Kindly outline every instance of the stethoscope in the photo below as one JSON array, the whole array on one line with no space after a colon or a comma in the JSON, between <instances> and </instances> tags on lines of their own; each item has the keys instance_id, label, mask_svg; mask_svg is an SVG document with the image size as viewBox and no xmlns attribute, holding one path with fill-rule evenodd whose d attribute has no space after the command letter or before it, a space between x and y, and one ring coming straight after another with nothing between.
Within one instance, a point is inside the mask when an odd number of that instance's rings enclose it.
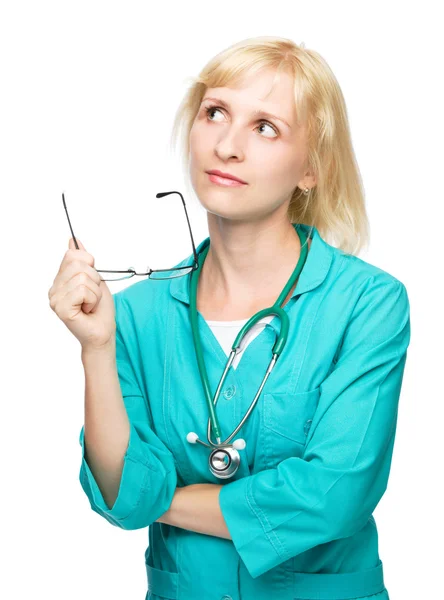
<instances>
[{"instance_id":1,"label":"stethoscope","mask_svg":"<svg viewBox=\"0 0 444 600\"><path fill-rule=\"evenodd\" d=\"M240 455L238 451L246 447L246 441L240 438L229 444L231 440L245 423L252 411L269 376L286 344L289 328L289 317L281 306L295 283L305 263L308 252L307 239L303 231L296 230L299 236L301 247L301 253L297 264L290 278L275 303L270 307L262 310L253 315L242 328L235 339L224 370L213 400L211 394L208 377L204 361L198 325L196 304L198 277L210 246L209 238L200 252L198 258L198 267L191 273L190 284L190 319L197 361L209 412L209 416L207 434L208 444L199 439L196 433L190 432L187 436L187 441L193 444L197 442L211 449L209 460L209 468L212 474L221 479L227 479L233 476L239 468L240 462ZM236 355L241 351L240 346L244 336L252 326L267 315L277 315L281 321L281 328L272 350L273 355L261 384L248 410L239 424L227 439L222 442L219 422L214 408L219 398L221 389L224 384L228 371ZM211 438L211 427L218 442L214 443Z\"/></svg>"}]
</instances>

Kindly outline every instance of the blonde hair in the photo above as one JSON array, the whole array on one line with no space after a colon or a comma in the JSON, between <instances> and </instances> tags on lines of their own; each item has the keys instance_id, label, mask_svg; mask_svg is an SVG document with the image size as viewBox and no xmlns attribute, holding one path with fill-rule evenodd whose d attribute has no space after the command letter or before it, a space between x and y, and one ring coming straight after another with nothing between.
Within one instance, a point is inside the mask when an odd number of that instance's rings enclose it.
<instances>
[{"instance_id":1,"label":"blonde hair","mask_svg":"<svg viewBox=\"0 0 444 600\"><path fill-rule=\"evenodd\" d=\"M281 69L293 75L297 125L306 127L307 139L307 167L316 177L316 184L306 196L298 186L293 192L288 211L290 222L314 225L327 242L350 254L356 254L369 243L369 225L365 207L363 186L352 144L345 101L339 84L328 64L316 51L305 48L304 44L298 45L289 39L267 36L260 36L240 41L219 53L206 64L197 77L192 77L190 85L176 113L171 134L171 146L180 137L184 170L189 173L189 135L206 89L233 85L244 76L253 74L263 69L272 69L276 70L275 81Z\"/></svg>"}]
</instances>

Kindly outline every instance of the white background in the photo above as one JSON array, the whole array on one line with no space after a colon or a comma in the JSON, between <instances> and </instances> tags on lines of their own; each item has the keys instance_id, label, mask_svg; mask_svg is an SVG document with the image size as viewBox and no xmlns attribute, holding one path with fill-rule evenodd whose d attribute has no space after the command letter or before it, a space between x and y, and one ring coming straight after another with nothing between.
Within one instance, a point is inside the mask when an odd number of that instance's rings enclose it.
<instances>
[{"instance_id":1,"label":"white background","mask_svg":"<svg viewBox=\"0 0 444 600\"><path fill-rule=\"evenodd\" d=\"M143 600L147 589L144 559L148 530L124 531L112 526L91 510L77 478L82 454L78 439L83 420L84 382L79 343L49 307L48 293L68 245L70 233L60 194L64 191L74 230L101 268L155 267L171 240L177 240L177 262L190 253L187 230L179 214L168 233L148 226L156 220L156 192L177 189L187 193L178 157L169 152L169 138L174 115L184 92L186 78L196 74L213 55L238 40L259 35L275 35L290 38L320 52L334 71L346 99L354 147L364 182L371 227L371 247L361 258L393 274L405 284L410 298L412 335L401 396L397 434L388 488L375 512L386 584L392 600L438 598L442 593L442 481L443 354L442 281L443 128L442 33L438 2L405 3L397 2L205 2L25 1L1 2L0 17L0 195L2 389L1 551L3 556L0 595L6 599L39 598L126 599ZM185 195L197 245L207 235L206 214L196 198ZM121 281L110 288L113 293L129 284Z\"/></svg>"}]
</instances>

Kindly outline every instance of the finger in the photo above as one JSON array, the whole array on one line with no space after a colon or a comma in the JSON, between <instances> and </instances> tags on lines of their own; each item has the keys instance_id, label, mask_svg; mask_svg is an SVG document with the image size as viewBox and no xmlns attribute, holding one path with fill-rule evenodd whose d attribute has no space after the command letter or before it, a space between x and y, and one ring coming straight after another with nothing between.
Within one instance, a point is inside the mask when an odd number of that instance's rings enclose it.
<instances>
[{"instance_id":1,"label":"finger","mask_svg":"<svg viewBox=\"0 0 444 600\"><path fill-rule=\"evenodd\" d=\"M93 256L85 250L80 249L78 250L71 246L65 253L59 267L56 277L66 268L67 264L75 260L82 260L93 268L95 260ZM73 245L72 237L69 243Z\"/></svg>"},{"instance_id":2,"label":"finger","mask_svg":"<svg viewBox=\"0 0 444 600\"><path fill-rule=\"evenodd\" d=\"M74 242L74 238L70 238L68 251L65 253L64 260L71 261L69 260L81 259L88 263L90 266L94 266L94 257L90 253L86 251L86 249L80 240L76 238L79 248L77 249Z\"/></svg>"},{"instance_id":3,"label":"finger","mask_svg":"<svg viewBox=\"0 0 444 600\"><path fill-rule=\"evenodd\" d=\"M69 249L78 249L86 251L86 249L83 244L78 237L75 238L77 242L78 248L77 247L75 244L74 238L72 236L69 240Z\"/></svg>"},{"instance_id":4,"label":"finger","mask_svg":"<svg viewBox=\"0 0 444 600\"><path fill-rule=\"evenodd\" d=\"M102 296L102 293L99 286L89 279L84 282L79 280L78 277L74 277L67 284L64 289L60 292L59 297L56 301L60 307L60 311L65 315L69 316L72 312L72 308L78 306L82 306L82 311L89 314L99 303Z\"/></svg>"},{"instance_id":5,"label":"finger","mask_svg":"<svg viewBox=\"0 0 444 600\"><path fill-rule=\"evenodd\" d=\"M90 313L95 307L98 304L99 300L94 292L91 290L89 286L83 285L79 285L72 290L68 296L72 306L81 306L84 313Z\"/></svg>"},{"instance_id":6,"label":"finger","mask_svg":"<svg viewBox=\"0 0 444 600\"><path fill-rule=\"evenodd\" d=\"M81 260L75 260L77 261L68 262L66 267L58 273L48 293L49 299L54 293L58 293L59 289L63 289L64 286L78 274L83 273L87 276L87 278L99 286L102 279L96 269L90 266Z\"/></svg>"}]
</instances>

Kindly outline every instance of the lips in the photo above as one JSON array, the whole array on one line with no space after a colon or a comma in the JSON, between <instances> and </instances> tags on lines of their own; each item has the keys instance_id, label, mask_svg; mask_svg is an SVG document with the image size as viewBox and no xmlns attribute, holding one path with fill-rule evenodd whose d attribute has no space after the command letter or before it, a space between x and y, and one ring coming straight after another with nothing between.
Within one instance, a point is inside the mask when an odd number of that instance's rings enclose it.
<instances>
[{"instance_id":1,"label":"lips","mask_svg":"<svg viewBox=\"0 0 444 600\"><path fill-rule=\"evenodd\" d=\"M229 179L236 181L240 183L246 184L247 182L229 173L227 173L217 170L211 170L206 172L209 174L212 174Z\"/></svg>"}]
</instances>

